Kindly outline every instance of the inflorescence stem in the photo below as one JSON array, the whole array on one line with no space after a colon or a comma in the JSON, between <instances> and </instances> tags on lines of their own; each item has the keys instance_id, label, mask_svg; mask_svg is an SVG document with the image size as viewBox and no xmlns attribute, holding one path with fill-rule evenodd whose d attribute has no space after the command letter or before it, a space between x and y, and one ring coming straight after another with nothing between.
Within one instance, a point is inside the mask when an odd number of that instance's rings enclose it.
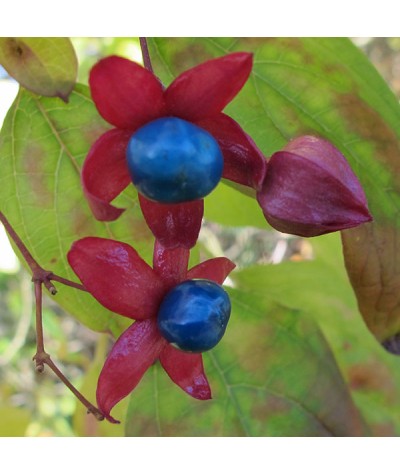
<instances>
[{"instance_id":1,"label":"inflorescence stem","mask_svg":"<svg viewBox=\"0 0 400 475\"><path fill-rule=\"evenodd\" d=\"M144 67L151 72L153 72L152 63L151 65L151 60L148 48L147 41L145 37L139 37L140 45L142 51L143 61Z\"/></svg>"},{"instance_id":2,"label":"inflorescence stem","mask_svg":"<svg viewBox=\"0 0 400 475\"><path fill-rule=\"evenodd\" d=\"M41 374L44 370L45 363L83 404L87 408L88 412L93 414L98 421L103 420L104 417L100 410L89 402L72 384L64 375L52 360L49 354L45 352L44 341L42 307L42 284L49 290L51 294L55 295L57 291L52 282L53 280L80 290L86 291L83 285L77 283L64 278L44 269L38 264L2 212L0 210L0 221L4 226L8 234L15 244L28 265L32 273L32 280L34 284L34 288L36 308L36 342L37 348L36 353L33 359L36 365L36 370Z\"/></svg>"}]
</instances>

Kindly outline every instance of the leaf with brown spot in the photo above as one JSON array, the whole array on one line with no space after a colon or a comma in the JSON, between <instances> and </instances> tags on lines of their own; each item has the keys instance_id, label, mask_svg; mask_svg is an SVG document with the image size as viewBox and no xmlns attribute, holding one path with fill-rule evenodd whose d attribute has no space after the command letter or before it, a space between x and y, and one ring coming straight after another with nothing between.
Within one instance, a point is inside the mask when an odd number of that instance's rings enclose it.
<instances>
[{"instance_id":1,"label":"leaf with brown spot","mask_svg":"<svg viewBox=\"0 0 400 475\"><path fill-rule=\"evenodd\" d=\"M233 313L225 335L217 347L203 355L206 372L212 388L213 399L205 402L191 399L172 383L158 365L154 366L135 390L131 397L126 424L126 435L133 436L296 436L322 437L329 436L361 436L369 434L368 428L353 402L349 391L326 341L316 324L304 313L259 299L247 289L243 291L228 289L232 302Z\"/></svg>"},{"instance_id":2,"label":"leaf with brown spot","mask_svg":"<svg viewBox=\"0 0 400 475\"><path fill-rule=\"evenodd\" d=\"M381 341L386 341L400 332L400 256L397 248L400 244L398 232L394 225L380 226L378 222L370 225L343 232L342 236L348 272L351 282L357 294L360 310L369 329Z\"/></svg>"},{"instance_id":3,"label":"leaf with brown spot","mask_svg":"<svg viewBox=\"0 0 400 475\"><path fill-rule=\"evenodd\" d=\"M400 398L400 375L398 371L398 359L384 350L375 340L360 317L357 307L357 303L345 269L341 251L340 234L331 234L321 237L312 239L315 255L313 261L300 261L286 262L276 265L254 266L232 274L235 285L244 293L249 294L249 300L253 302L272 302L298 309L311 316L321 329L328 342L356 404L374 434L382 434L385 426L389 431L385 435L400 434L400 416L398 410L398 402ZM303 376L310 373L304 365L299 371ZM287 351L297 351L293 342L291 347L287 346ZM305 346L309 341L309 336L303 336ZM241 345L243 340L238 335L237 346ZM282 374L286 373L283 366Z\"/></svg>"},{"instance_id":4,"label":"leaf with brown spot","mask_svg":"<svg viewBox=\"0 0 400 475\"><path fill-rule=\"evenodd\" d=\"M259 38L255 41L250 38L184 38L165 41L160 37L150 41L155 68L167 85L173 76L194 65L190 53L192 48L203 57L219 56L234 51L254 51L254 67L250 78L241 92L226 108L226 112L241 124L267 156L282 148L290 138L307 134L320 136L327 139L340 149L363 185L374 222L342 233L346 265L362 315L369 329L380 342L400 332L400 210L400 107L399 102L364 54L346 38ZM211 194L205 212L220 207L221 195L216 202ZM248 213L248 225L260 226L253 218L254 213Z\"/></svg>"},{"instance_id":5,"label":"leaf with brown spot","mask_svg":"<svg viewBox=\"0 0 400 475\"><path fill-rule=\"evenodd\" d=\"M79 281L67 262L66 255L74 241L89 235L116 239L131 243L145 259L151 260L153 243L153 238L144 221L133 186L118 197L124 208L129 208L118 221L111 223L101 223L94 218L83 194L80 177L82 164L93 141L109 128L99 115L90 97L89 87L77 84L67 105L57 99L34 95L27 90L21 89L8 113L0 134L0 208L40 265L56 274L74 281ZM91 329L118 334L129 322L102 307L90 294L57 284L58 292L54 299L74 316Z\"/></svg>"},{"instance_id":6,"label":"leaf with brown spot","mask_svg":"<svg viewBox=\"0 0 400 475\"><path fill-rule=\"evenodd\" d=\"M23 38L2 37L0 41L0 63L11 76L27 89L37 94L52 97L59 97L66 102L76 82L78 64L74 49L71 42L68 38L55 37L39 38Z\"/></svg>"}]
</instances>

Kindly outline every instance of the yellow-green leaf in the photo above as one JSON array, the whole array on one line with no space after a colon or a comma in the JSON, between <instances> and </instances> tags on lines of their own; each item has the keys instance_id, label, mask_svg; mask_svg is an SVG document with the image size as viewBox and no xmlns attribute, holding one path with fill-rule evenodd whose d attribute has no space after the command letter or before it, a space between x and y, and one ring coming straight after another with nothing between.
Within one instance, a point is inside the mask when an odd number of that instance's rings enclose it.
<instances>
[{"instance_id":1,"label":"yellow-green leaf","mask_svg":"<svg viewBox=\"0 0 400 475\"><path fill-rule=\"evenodd\" d=\"M37 96L25 90L20 91L4 122L0 135L0 208L39 264L44 268L71 280L78 280L69 265L66 256L73 242L81 237L92 236L112 238L130 243L145 259L151 257L153 238L144 221L133 187L118 197L119 205L129 209L114 223L99 222L93 217L82 191L80 172L84 160L92 143L109 127L99 115L90 97L89 88L77 84L67 105L58 99ZM126 319L117 316L104 308L88 293L57 284L59 291L55 298L58 303L92 330L109 331L117 334Z\"/></svg>"},{"instance_id":2,"label":"yellow-green leaf","mask_svg":"<svg viewBox=\"0 0 400 475\"><path fill-rule=\"evenodd\" d=\"M1 422L0 427L0 437L21 437L25 436L26 431L29 424L31 420L31 416L30 412L26 409L17 407L2 405L0 408L0 418Z\"/></svg>"},{"instance_id":3,"label":"yellow-green leaf","mask_svg":"<svg viewBox=\"0 0 400 475\"><path fill-rule=\"evenodd\" d=\"M25 88L37 94L51 97L58 96L66 102L76 82L78 64L74 49L69 39L60 37L50 38L30 38L2 37L0 41L0 63L12 77L18 81Z\"/></svg>"}]
</instances>

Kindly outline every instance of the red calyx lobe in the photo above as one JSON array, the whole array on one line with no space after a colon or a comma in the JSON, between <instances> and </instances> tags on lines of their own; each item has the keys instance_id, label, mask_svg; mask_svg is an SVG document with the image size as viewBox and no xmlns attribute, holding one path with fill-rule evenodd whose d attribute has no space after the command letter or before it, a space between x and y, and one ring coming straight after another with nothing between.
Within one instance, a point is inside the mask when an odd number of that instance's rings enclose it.
<instances>
[{"instance_id":1,"label":"red calyx lobe","mask_svg":"<svg viewBox=\"0 0 400 475\"><path fill-rule=\"evenodd\" d=\"M110 56L96 63L91 70L89 78L89 83L92 97L100 113L105 120L119 129L127 129L132 131L144 124L165 114L163 87L155 75L138 64L127 59L117 56Z\"/></svg>"},{"instance_id":2,"label":"red calyx lobe","mask_svg":"<svg viewBox=\"0 0 400 475\"><path fill-rule=\"evenodd\" d=\"M204 211L204 204L203 200L198 200L184 203L168 205L152 201L139 194L139 201L143 215L150 229L161 245L167 248L174 248L181 247L189 249L196 244L200 230Z\"/></svg>"},{"instance_id":3,"label":"red calyx lobe","mask_svg":"<svg viewBox=\"0 0 400 475\"><path fill-rule=\"evenodd\" d=\"M197 124L212 134L217 141L220 147L224 157L224 162L223 177L232 181L252 188L256 190L260 190L266 171L266 161L264 156L249 135L245 133L238 123L228 116L222 113L199 121L198 120Z\"/></svg>"},{"instance_id":4,"label":"red calyx lobe","mask_svg":"<svg viewBox=\"0 0 400 475\"><path fill-rule=\"evenodd\" d=\"M310 237L353 227L371 220L364 191L345 158L333 145L326 141L315 137L306 136L295 139L291 142L281 151L274 154L267 163L267 169L262 188L257 195L258 201L268 222L276 229L282 232Z\"/></svg>"},{"instance_id":5,"label":"red calyx lobe","mask_svg":"<svg viewBox=\"0 0 400 475\"><path fill-rule=\"evenodd\" d=\"M239 52L207 61L184 72L173 81L166 90L164 95L167 108L169 114L191 121L195 121L207 117L212 116L222 111L227 104L236 96L247 80L252 68L252 54Z\"/></svg>"},{"instance_id":6,"label":"red calyx lobe","mask_svg":"<svg viewBox=\"0 0 400 475\"><path fill-rule=\"evenodd\" d=\"M82 171L82 182L83 190L87 199L96 218L100 221L108 221L117 219L124 210L111 205L111 201L119 195L123 189L127 187L131 181L128 169L126 165L126 149L131 136L131 132L119 129L112 129L100 136L92 146L85 160Z\"/></svg>"},{"instance_id":7,"label":"red calyx lobe","mask_svg":"<svg viewBox=\"0 0 400 475\"><path fill-rule=\"evenodd\" d=\"M67 257L71 266L86 288L103 306L116 313L136 320L145 319L156 315L159 304L166 290L164 281L138 254L131 246L121 242L107 239L92 237L88 237L75 242L72 246Z\"/></svg>"}]
</instances>

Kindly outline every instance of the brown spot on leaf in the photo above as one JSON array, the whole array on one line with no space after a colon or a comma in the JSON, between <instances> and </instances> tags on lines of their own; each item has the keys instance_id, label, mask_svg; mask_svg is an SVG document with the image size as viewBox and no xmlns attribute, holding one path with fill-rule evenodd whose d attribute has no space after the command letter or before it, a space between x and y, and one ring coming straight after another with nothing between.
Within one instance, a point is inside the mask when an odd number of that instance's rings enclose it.
<instances>
[{"instance_id":1,"label":"brown spot on leaf","mask_svg":"<svg viewBox=\"0 0 400 475\"><path fill-rule=\"evenodd\" d=\"M371 424L370 427L372 431L372 436L375 437L394 437L398 436L398 434L395 427L393 423L387 422L388 423L376 424Z\"/></svg>"},{"instance_id":2,"label":"brown spot on leaf","mask_svg":"<svg viewBox=\"0 0 400 475\"><path fill-rule=\"evenodd\" d=\"M175 75L177 75L188 69L197 65L209 59L210 59L209 51L203 43L196 41L189 45L191 46L186 45L182 48L176 49L173 54L171 58L171 64L174 65L174 71ZM177 45L182 43L176 42Z\"/></svg>"},{"instance_id":3,"label":"brown spot on leaf","mask_svg":"<svg viewBox=\"0 0 400 475\"><path fill-rule=\"evenodd\" d=\"M88 212L84 202L84 198L82 196L82 201L75 206L74 207L71 212L71 220L72 230L77 239L80 237L82 237L93 234L95 232L93 227L94 217Z\"/></svg>"},{"instance_id":4,"label":"brown spot on leaf","mask_svg":"<svg viewBox=\"0 0 400 475\"><path fill-rule=\"evenodd\" d=\"M372 361L368 363L356 364L350 367L348 371L349 383L350 387L354 390L363 391L377 391L384 395L388 401L395 402L396 393L396 389L393 383L392 376L387 367L377 361Z\"/></svg>"},{"instance_id":5,"label":"brown spot on leaf","mask_svg":"<svg viewBox=\"0 0 400 475\"><path fill-rule=\"evenodd\" d=\"M32 193L32 199L36 205L43 208L50 205L53 199L53 194L50 189L49 176L44 172L43 167L45 157L44 156L44 151L40 145L32 141L28 142L21 158L21 165L24 172L27 176L26 182Z\"/></svg>"},{"instance_id":6,"label":"brown spot on leaf","mask_svg":"<svg viewBox=\"0 0 400 475\"><path fill-rule=\"evenodd\" d=\"M30 49L24 42L19 39L10 37L10 38L5 39L5 43L4 45L8 53L9 54L20 59L27 58L32 55L32 51Z\"/></svg>"},{"instance_id":7,"label":"brown spot on leaf","mask_svg":"<svg viewBox=\"0 0 400 475\"><path fill-rule=\"evenodd\" d=\"M360 137L371 144L374 148L376 159L391 171L395 177L400 176L400 142L395 132L385 121L380 114L362 99L356 92L336 95L336 105L340 111L341 117L345 120L348 130L355 132ZM400 183L394 183L397 190L400 191Z\"/></svg>"},{"instance_id":8,"label":"brown spot on leaf","mask_svg":"<svg viewBox=\"0 0 400 475\"><path fill-rule=\"evenodd\" d=\"M251 409L251 414L254 419L258 421L266 421L271 416L275 416L279 414L287 414L290 410L290 405L288 401L281 397L271 395L266 398L263 398L263 401L257 399Z\"/></svg>"}]
</instances>

